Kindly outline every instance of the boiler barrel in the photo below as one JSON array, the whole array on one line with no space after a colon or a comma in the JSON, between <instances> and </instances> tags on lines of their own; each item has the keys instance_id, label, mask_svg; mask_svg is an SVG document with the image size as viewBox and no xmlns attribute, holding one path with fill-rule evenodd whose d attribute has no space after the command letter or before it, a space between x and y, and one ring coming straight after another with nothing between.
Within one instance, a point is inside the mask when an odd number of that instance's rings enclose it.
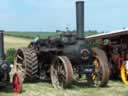
<instances>
[{"instance_id":1,"label":"boiler barrel","mask_svg":"<svg viewBox=\"0 0 128 96\"><path fill-rule=\"evenodd\" d=\"M3 34L4 36L4 31L2 30L0 30L0 61L4 60L4 37Z\"/></svg>"},{"instance_id":2,"label":"boiler barrel","mask_svg":"<svg viewBox=\"0 0 128 96\"><path fill-rule=\"evenodd\" d=\"M76 1L76 20L77 34L78 38L84 38L84 1Z\"/></svg>"}]
</instances>

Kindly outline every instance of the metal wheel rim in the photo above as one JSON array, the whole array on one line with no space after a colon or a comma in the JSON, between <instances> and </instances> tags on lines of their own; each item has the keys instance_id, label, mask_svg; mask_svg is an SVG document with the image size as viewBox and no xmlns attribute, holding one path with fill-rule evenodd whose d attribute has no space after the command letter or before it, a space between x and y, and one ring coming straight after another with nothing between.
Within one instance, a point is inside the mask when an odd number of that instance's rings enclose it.
<instances>
[{"instance_id":1,"label":"metal wheel rim","mask_svg":"<svg viewBox=\"0 0 128 96\"><path fill-rule=\"evenodd\" d=\"M62 75L65 79L65 71L64 67L63 62L59 61L61 60L59 59L55 61L55 64L53 64L53 77L55 82L54 83L56 87L60 89L64 87L64 84L62 84L66 81L64 80L61 81ZM64 74L60 74L62 73L61 68L63 70ZM61 78L58 77L61 76Z\"/></svg>"},{"instance_id":2,"label":"metal wheel rim","mask_svg":"<svg viewBox=\"0 0 128 96\"><path fill-rule=\"evenodd\" d=\"M91 49L93 50L93 54L94 58L99 60L100 64L99 62L99 66L100 66L102 70L101 71L102 74L101 75L102 77L100 78L102 78L100 82L100 84L97 84L99 85L95 87L105 87L107 84L109 80L110 73L110 69L108 65L108 61L107 57L105 53L102 49L96 48ZM95 72L94 71L94 73L95 73Z\"/></svg>"},{"instance_id":3,"label":"metal wheel rim","mask_svg":"<svg viewBox=\"0 0 128 96\"><path fill-rule=\"evenodd\" d=\"M92 75L92 78L94 82L94 86L98 86L97 87L101 84L102 80L102 77L103 73L102 75L103 70L100 64L100 62L98 58L97 56L93 63L95 66L95 71ZM95 78L94 79L94 77L95 77Z\"/></svg>"},{"instance_id":4,"label":"metal wheel rim","mask_svg":"<svg viewBox=\"0 0 128 96\"><path fill-rule=\"evenodd\" d=\"M16 71L19 71L23 73L24 75L25 73L25 68L24 59L24 55L22 51L20 49L20 52L18 51L15 58L14 63L16 67Z\"/></svg>"},{"instance_id":5,"label":"metal wheel rim","mask_svg":"<svg viewBox=\"0 0 128 96\"><path fill-rule=\"evenodd\" d=\"M51 69L52 70L51 73L51 77L53 86L57 89L63 89L64 88L71 82L73 74L72 72L73 72L72 68L70 68L70 73L68 68L68 67L65 66L69 65L71 64L68 62L66 62L65 58L61 56L59 56L54 60L54 64L52 64ZM70 67L72 66L68 66ZM67 73L68 71L69 73Z\"/></svg>"}]
</instances>

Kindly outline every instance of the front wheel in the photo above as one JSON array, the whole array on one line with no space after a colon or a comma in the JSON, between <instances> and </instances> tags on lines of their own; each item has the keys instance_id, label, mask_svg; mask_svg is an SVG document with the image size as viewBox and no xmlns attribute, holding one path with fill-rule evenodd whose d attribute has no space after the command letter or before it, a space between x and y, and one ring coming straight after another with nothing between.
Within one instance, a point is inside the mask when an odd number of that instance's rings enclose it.
<instances>
[{"instance_id":1,"label":"front wheel","mask_svg":"<svg viewBox=\"0 0 128 96\"><path fill-rule=\"evenodd\" d=\"M57 56L53 61L53 63L52 63L50 71L52 72L50 72L52 84L54 88L61 89L65 88L66 87L72 82L73 78L73 72L72 65L69 59L67 58L69 57L63 56Z\"/></svg>"},{"instance_id":2,"label":"front wheel","mask_svg":"<svg viewBox=\"0 0 128 96\"><path fill-rule=\"evenodd\" d=\"M12 83L13 87L13 91L16 93L21 93L22 91L22 78L20 74L19 73L15 73L13 77Z\"/></svg>"}]
</instances>

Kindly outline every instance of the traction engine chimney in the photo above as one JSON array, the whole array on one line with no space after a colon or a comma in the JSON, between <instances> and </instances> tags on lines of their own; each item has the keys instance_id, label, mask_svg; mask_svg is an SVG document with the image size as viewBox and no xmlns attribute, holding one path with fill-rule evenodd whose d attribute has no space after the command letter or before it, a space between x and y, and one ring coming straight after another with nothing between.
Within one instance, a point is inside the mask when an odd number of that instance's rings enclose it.
<instances>
[{"instance_id":1,"label":"traction engine chimney","mask_svg":"<svg viewBox=\"0 0 128 96\"><path fill-rule=\"evenodd\" d=\"M80 38L84 38L84 1L80 0L82 1L76 1L76 23L77 31L76 29L77 33L77 37Z\"/></svg>"},{"instance_id":2,"label":"traction engine chimney","mask_svg":"<svg viewBox=\"0 0 128 96\"><path fill-rule=\"evenodd\" d=\"M3 34L4 36L4 31L2 30L0 30L0 61L4 61L4 37Z\"/></svg>"}]
</instances>

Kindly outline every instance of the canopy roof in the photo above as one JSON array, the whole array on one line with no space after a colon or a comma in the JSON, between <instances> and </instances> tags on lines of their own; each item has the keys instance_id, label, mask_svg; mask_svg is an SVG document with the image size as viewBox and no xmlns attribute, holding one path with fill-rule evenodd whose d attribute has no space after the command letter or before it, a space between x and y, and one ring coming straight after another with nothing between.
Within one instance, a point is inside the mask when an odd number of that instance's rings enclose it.
<instances>
[{"instance_id":1,"label":"canopy roof","mask_svg":"<svg viewBox=\"0 0 128 96\"><path fill-rule=\"evenodd\" d=\"M85 38L90 39L92 40L93 39L102 39L111 38L109 39L114 38L120 36L126 36L127 35L128 37L128 28L124 29L108 32L106 33L103 33L95 35L88 36Z\"/></svg>"}]
</instances>

